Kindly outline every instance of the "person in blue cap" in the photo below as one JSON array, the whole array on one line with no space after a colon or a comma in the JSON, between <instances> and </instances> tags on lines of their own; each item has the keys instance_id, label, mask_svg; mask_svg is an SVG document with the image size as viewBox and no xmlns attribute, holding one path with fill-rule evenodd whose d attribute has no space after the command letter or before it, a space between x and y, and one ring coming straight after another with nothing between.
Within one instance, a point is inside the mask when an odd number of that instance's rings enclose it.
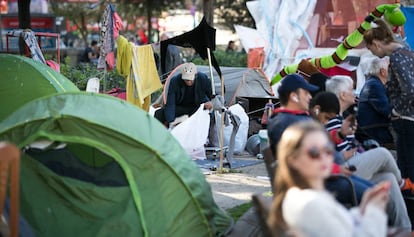
<instances>
[{"instance_id":1,"label":"person in blue cap","mask_svg":"<svg viewBox=\"0 0 414 237\"><path fill-rule=\"evenodd\" d=\"M281 107L274 110L267 126L268 134L270 145L273 154L276 154L275 149L284 130L293 123L303 120L307 120L311 119L308 112L310 100L312 99L311 92L318 91L320 88L309 83L299 74L290 74L283 78L278 89L279 99Z\"/></svg>"}]
</instances>

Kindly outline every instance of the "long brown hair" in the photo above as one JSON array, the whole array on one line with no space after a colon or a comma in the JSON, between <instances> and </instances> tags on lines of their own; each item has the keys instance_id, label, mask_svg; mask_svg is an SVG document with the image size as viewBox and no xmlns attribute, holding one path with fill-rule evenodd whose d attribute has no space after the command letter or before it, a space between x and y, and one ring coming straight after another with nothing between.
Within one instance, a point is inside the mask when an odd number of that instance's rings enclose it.
<instances>
[{"instance_id":1,"label":"long brown hair","mask_svg":"<svg viewBox=\"0 0 414 237\"><path fill-rule=\"evenodd\" d=\"M372 25L376 24L375 25L375 26L368 30L364 32L364 40L367 45L371 45L373 42L373 40L377 40L383 42L384 44L388 44L392 42L397 42L394 37L394 35L388 23L381 19L377 19L373 21Z\"/></svg>"},{"instance_id":2,"label":"long brown hair","mask_svg":"<svg viewBox=\"0 0 414 237\"><path fill-rule=\"evenodd\" d=\"M275 176L275 192L270 214L268 220L268 225L272 230L273 236L278 236L281 231L287 229L286 223L283 217L282 206L283 201L288 190L292 187L296 187L303 189L311 188L309 183L304 176L303 176L294 168L292 166L290 161L297 158L303 140L308 134L316 131L320 131L328 135L325 129L321 124L311 120L299 122L287 128L282 135L277 147L278 164Z\"/></svg>"}]
</instances>

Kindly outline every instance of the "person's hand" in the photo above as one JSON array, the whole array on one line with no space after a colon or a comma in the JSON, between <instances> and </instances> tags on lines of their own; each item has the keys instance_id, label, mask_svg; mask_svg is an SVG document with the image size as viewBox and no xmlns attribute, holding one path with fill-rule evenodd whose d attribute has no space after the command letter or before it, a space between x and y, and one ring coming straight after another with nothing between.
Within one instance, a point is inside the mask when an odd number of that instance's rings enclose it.
<instances>
[{"instance_id":1,"label":"person's hand","mask_svg":"<svg viewBox=\"0 0 414 237\"><path fill-rule=\"evenodd\" d=\"M344 159L347 160L354 156L356 154L357 150L357 148L352 148L352 149L344 151L343 150Z\"/></svg>"},{"instance_id":2,"label":"person's hand","mask_svg":"<svg viewBox=\"0 0 414 237\"><path fill-rule=\"evenodd\" d=\"M343 165L341 165L340 168L340 173L345 175L349 176L353 174L353 170L352 172L347 166Z\"/></svg>"},{"instance_id":3,"label":"person's hand","mask_svg":"<svg viewBox=\"0 0 414 237\"><path fill-rule=\"evenodd\" d=\"M345 118L342 122L341 128L340 130L341 134L345 136L352 135L355 133L357 127L356 120L354 115L349 115L349 116Z\"/></svg>"},{"instance_id":4,"label":"person's hand","mask_svg":"<svg viewBox=\"0 0 414 237\"><path fill-rule=\"evenodd\" d=\"M204 109L210 110L213 106L212 102L208 101L210 102L205 102L204 105Z\"/></svg>"},{"instance_id":5,"label":"person's hand","mask_svg":"<svg viewBox=\"0 0 414 237\"><path fill-rule=\"evenodd\" d=\"M391 184L389 181L385 181L378 184L372 188L368 189L363 195L360 205L359 205L362 215L364 214L367 206L369 205L373 205L381 209L381 210L385 210L385 208L389 198L389 192Z\"/></svg>"}]
</instances>

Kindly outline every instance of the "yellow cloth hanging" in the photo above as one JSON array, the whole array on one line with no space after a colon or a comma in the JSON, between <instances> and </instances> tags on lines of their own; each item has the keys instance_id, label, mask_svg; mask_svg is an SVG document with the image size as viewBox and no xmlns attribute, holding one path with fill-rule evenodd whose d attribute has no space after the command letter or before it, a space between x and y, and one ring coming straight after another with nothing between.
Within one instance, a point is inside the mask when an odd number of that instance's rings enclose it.
<instances>
[{"instance_id":1,"label":"yellow cloth hanging","mask_svg":"<svg viewBox=\"0 0 414 237\"><path fill-rule=\"evenodd\" d=\"M116 69L119 74L123 76L127 79L129 76L131 71L132 57L132 49L133 45L131 45L125 37L121 36L118 37L117 43L118 47L117 48L117 60Z\"/></svg>"},{"instance_id":2,"label":"yellow cloth hanging","mask_svg":"<svg viewBox=\"0 0 414 237\"><path fill-rule=\"evenodd\" d=\"M132 49L132 69L130 77L134 88L134 93L131 93L134 98L134 101L136 105L147 111L149 111L150 102L151 98L151 94L161 88L163 87L160 81L156 67L153 51L151 45L145 45L143 46L134 46ZM128 89L127 91L127 98L128 96Z\"/></svg>"},{"instance_id":3,"label":"yellow cloth hanging","mask_svg":"<svg viewBox=\"0 0 414 237\"><path fill-rule=\"evenodd\" d=\"M116 68L119 74L125 77L126 81L126 99L127 101L140 107L142 106L142 104L136 95L135 97L133 93L136 93L134 82L131 78L132 66L133 49L134 45L129 42L125 37L119 36L117 43L118 46L117 51L117 64Z\"/></svg>"},{"instance_id":4,"label":"yellow cloth hanging","mask_svg":"<svg viewBox=\"0 0 414 237\"><path fill-rule=\"evenodd\" d=\"M126 100L131 103L141 107L142 103L139 102L138 97L134 96L135 87L134 84L133 80L131 79L132 65L132 58L133 54L132 52L133 46L125 37L121 36L119 36L117 43L118 46L117 51L117 63L116 68L119 74L125 77L127 83L126 84Z\"/></svg>"}]
</instances>

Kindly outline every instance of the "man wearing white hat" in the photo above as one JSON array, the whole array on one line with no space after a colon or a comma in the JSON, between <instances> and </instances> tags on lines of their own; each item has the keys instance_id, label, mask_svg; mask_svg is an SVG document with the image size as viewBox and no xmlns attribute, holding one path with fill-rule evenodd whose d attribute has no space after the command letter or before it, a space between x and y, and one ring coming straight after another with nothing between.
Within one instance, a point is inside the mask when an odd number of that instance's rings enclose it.
<instances>
[{"instance_id":1,"label":"man wearing white hat","mask_svg":"<svg viewBox=\"0 0 414 237\"><path fill-rule=\"evenodd\" d=\"M200 104L204 103L204 109L212 109L212 103L210 102L212 95L211 81L206 74L197 71L195 64L191 63L186 63L182 66L181 73L171 78L168 89L166 105L155 112L154 117L168 127L177 117L184 115L190 116L199 109Z\"/></svg>"}]
</instances>

